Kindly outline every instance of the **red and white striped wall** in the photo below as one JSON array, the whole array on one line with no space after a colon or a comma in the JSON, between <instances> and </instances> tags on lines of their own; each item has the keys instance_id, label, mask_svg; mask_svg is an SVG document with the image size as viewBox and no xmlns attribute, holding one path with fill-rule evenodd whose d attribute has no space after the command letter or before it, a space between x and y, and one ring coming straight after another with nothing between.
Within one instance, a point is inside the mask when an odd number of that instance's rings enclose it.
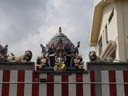
<instances>
[{"instance_id":1,"label":"red and white striped wall","mask_svg":"<svg viewBox=\"0 0 128 96\"><path fill-rule=\"evenodd\" d=\"M34 74L32 70L0 70L0 96L97 96L97 90L95 89L99 89L95 86L100 85L101 85L101 91L100 89L101 95L102 96L128 96L128 71L101 71L101 73L99 73L101 77L101 82L96 82L96 78L95 71L92 70L87 73L73 73L70 75L52 75L48 73L41 73L39 74L35 73ZM40 78L46 78L47 80L47 82L43 82L43 83L40 82Z\"/></svg>"}]
</instances>

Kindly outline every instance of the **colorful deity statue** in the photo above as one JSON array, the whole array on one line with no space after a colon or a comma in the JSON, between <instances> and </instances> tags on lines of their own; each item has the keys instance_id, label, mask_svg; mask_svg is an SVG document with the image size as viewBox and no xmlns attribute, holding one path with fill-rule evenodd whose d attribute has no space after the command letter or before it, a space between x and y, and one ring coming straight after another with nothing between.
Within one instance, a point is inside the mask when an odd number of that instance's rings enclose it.
<instances>
[{"instance_id":1,"label":"colorful deity statue","mask_svg":"<svg viewBox=\"0 0 128 96\"><path fill-rule=\"evenodd\" d=\"M61 71L65 70L69 67L72 67L77 69L81 69L83 68L82 65L83 67L82 63L83 65L82 61L82 57L80 56L77 57L75 54L77 53L78 55L79 53L80 42L78 42L76 48L74 45L66 35L62 33L61 27L60 26L58 34L55 35L48 43L48 45L47 43L45 48L41 43L40 47L41 45L42 52L40 52L45 54L44 58L43 55L41 60L41 57L37 59L37 65L41 67L39 68L49 68L47 67L53 68L54 71Z\"/></svg>"},{"instance_id":2,"label":"colorful deity statue","mask_svg":"<svg viewBox=\"0 0 128 96\"><path fill-rule=\"evenodd\" d=\"M54 71L61 71L66 70L66 65L64 64L66 60L66 59L65 55L64 57L61 56L61 52L58 58L57 54L55 57L55 62Z\"/></svg>"},{"instance_id":3,"label":"colorful deity statue","mask_svg":"<svg viewBox=\"0 0 128 96\"><path fill-rule=\"evenodd\" d=\"M83 67L83 61L82 63L83 58L76 53L76 54L73 60L74 64L74 68L75 67L79 69L82 69Z\"/></svg>"},{"instance_id":4,"label":"colorful deity statue","mask_svg":"<svg viewBox=\"0 0 128 96\"><path fill-rule=\"evenodd\" d=\"M40 59L40 68L45 67L46 67L47 59L45 55L45 53L43 53Z\"/></svg>"},{"instance_id":5,"label":"colorful deity statue","mask_svg":"<svg viewBox=\"0 0 128 96\"><path fill-rule=\"evenodd\" d=\"M45 52L44 54L43 52L41 58L39 55L37 58L37 63L36 61L38 69L46 67L50 67L48 64L48 59L49 61L48 57L45 56Z\"/></svg>"}]
</instances>

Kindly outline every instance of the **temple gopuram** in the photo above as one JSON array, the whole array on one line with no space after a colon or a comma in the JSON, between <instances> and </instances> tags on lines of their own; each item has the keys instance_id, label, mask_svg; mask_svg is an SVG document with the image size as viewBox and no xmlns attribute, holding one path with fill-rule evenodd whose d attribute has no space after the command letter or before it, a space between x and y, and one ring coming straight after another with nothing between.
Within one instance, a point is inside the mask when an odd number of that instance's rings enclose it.
<instances>
[{"instance_id":1,"label":"temple gopuram","mask_svg":"<svg viewBox=\"0 0 128 96\"><path fill-rule=\"evenodd\" d=\"M36 68L37 71L42 71L40 70L45 71L45 70L48 71L71 71L82 70L84 65L84 64L82 56L79 55L79 51L78 49L80 46L80 42L77 43L77 46L73 46L75 45L68 39L66 35L61 32L61 26L59 29L59 33L54 36L48 43L45 48L41 43L40 45L42 49L41 55L42 55L41 57L37 57Z\"/></svg>"}]
</instances>

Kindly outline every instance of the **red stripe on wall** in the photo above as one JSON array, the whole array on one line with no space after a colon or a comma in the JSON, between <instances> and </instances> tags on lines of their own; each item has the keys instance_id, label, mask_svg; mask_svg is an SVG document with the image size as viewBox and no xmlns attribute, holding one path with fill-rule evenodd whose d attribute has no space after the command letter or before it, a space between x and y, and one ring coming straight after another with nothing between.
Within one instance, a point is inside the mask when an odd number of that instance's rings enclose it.
<instances>
[{"instance_id":1,"label":"red stripe on wall","mask_svg":"<svg viewBox=\"0 0 128 96\"><path fill-rule=\"evenodd\" d=\"M24 96L24 84L17 84L17 96ZM25 80L25 71L23 70L18 70L18 82L24 82Z\"/></svg>"},{"instance_id":2,"label":"red stripe on wall","mask_svg":"<svg viewBox=\"0 0 128 96\"><path fill-rule=\"evenodd\" d=\"M123 71L124 83L128 83L128 71ZM128 96L128 84L124 84L124 86L125 96Z\"/></svg>"},{"instance_id":3,"label":"red stripe on wall","mask_svg":"<svg viewBox=\"0 0 128 96\"><path fill-rule=\"evenodd\" d=\"M80 83L76 84L76 96L83 96L83 84L78 84ZM82 73L76 73L76 82L83 82L83 77Z\"/></svg>"},{"instance_id":4,"label":"red stripe on wall","mask_svg":"<svg viewBox=\"0 0 128 96\"><path fill-rule=\"evenodd\" d=\"M116 84L109 84L110 94L110 96L117 96L117 93ZM116 81L116 75L115 71L109 71L109 82L111 83L115 83Z\"/></svg>"},{"instance_id":5,"label":"red stripe on wall","mask_svg":"<svg viewBox=\"0 0 128 96\"><path fill-rule=\"evenodd\" d=\"M2 84L2 92L1 96L9 96L9 84ZM10 82L10 70L4 70L3 73L3 82Z\"/></svg>"},{"instance_id":6,"label":"red stripe on wall","mask_svg":"<svg viewBox=\"0 0 128 96\"><path fill-rule=\"evenodd\" d=\"M54 84L52 84L48 83L47 86L47 96L54 96ZM47 74L47 82L54 82L54 76L49 74Z\"/></svg>"},{"instance_id":7,"label":"red stripe on wall","mask_svg":"<svg viewBox=\"0 0 128 96\"><path fill-rule=\"evenodd\" d=\"M32 96L39 96L39 84L32 84ZM35 73L33 73L32 82L39 82L39 74Z\"/></svg>"},{"instance_id":8,"label":"red stripe on wall","mask_svg":"<svg viewBox=\"0 0 128 96\"><path fill-rule=\"evenodd\" d=\"M62 91L62 96L69 96L68 92L69 88L68 87L68 83L64 83L66 84L62 84L62 89L61 93ZM68 82L68 75L62 75L62 79L61 77L62 81L63 82Z\"/></svg>"},{"instance_id":9,"label":"red stripe on wall","mask_svg":"<svg viewBox=\"0 0 128 96\"><path fill-rule=\"evenodd\" d=\"M90 72L90 81L91 83L95 82L95 72L96 71L92 70ZM95 84L91 84L91 96L95 96Z\"/></svg>"}]
</instances>

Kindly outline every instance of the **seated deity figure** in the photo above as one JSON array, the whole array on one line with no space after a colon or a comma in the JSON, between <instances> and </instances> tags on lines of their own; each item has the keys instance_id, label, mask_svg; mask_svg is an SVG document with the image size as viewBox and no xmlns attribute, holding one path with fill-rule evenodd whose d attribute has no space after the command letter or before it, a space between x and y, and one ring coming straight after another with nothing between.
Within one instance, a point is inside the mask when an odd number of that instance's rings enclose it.
<instances>
[{"instance_id":1,"label":"seated deity figure","mask_svg":"<svg viewBox=\"0 0 128 96\"><path fill-rule=\"evenodd\" d=\"M46 67L47 59L45 56L45 54L43 52L41 59L41 63L40 68L45 67Z\"/></svg>"},{"instance_id":2,"label":"seated deity figure","mask_svg":"<svg viewBox=\"0 0 128 96\"><path fill-rule=\"evenodd\" d=\"M73 60L74 64L74 68L75 67L79 69L83 69L82 57L80 56L76 53L76 54Z\"/></svg>"},{"instance_id":3,"label":"seated deity figure","mask_svg":"<svg viewBox=\"0 0 128 96\"><path fill-rule=\"evenodd\" d=\"M43 68L48 66L48 59L45 55L45 53L42 53L42 56L40 58L38 55L37 60L37 65L38 69Z\"/></svg>"},{"instance_id":4,"label":"seated deity figure","mask_svg":"<svg viewBox=\"0 0 128 96\"><path fill-rule=\"evenodd\" d=\"M55 56L55 62L54 71L61 71L66 69L66 65L64 63L66 59L64 55L64 57L61 57L61 54L58 58L58 56Z\"/></svg>"}]
</instances>

